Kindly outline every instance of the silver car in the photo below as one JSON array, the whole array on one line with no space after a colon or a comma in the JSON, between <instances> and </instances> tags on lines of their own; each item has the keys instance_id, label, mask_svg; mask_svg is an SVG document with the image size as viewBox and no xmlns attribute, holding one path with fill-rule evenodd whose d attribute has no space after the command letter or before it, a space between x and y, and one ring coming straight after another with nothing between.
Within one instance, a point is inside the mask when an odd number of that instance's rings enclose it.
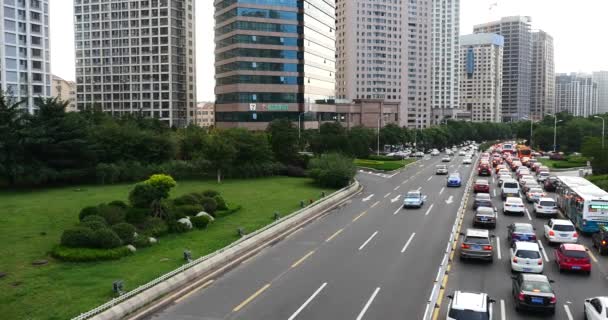
<instances>
[{"instance_id":1,"label":"silver car","mask_svg":"<svg viewBox=\"0 0 608 320\"><path fill-rule=\"evenodd\" d=\"M491 262L493 261L494 253L494 248L492 239L494 236L489 234L489 230L475 229L467 229L461 244L460 251L460 259L476 259L485 260Z\"/></svg>"}]
</instances>

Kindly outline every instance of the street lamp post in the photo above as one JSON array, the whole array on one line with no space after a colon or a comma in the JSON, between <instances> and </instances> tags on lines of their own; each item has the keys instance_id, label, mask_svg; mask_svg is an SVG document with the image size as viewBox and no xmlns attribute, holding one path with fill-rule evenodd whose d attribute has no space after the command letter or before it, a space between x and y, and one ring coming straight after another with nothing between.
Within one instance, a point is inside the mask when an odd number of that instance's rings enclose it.
<instances>
[{"instance_id":1,"label":"street lamp post","mask_svg":"<svg viewBox=\"0 0 608 320\"><path fill-rule=\"evenodd\" d=\"M602 117L598 116L594 116L594 118L598 118L602 120L602 149L604 149L605 130L605 119Z\"/></svg>"},{"instance_id":2,"label":"street lamp post","mask_svg":"<svg viewBox=\"0 0 608 320\"><path fill-rule=\"evenodd\" d=\"M558 115L554 114L554 132L553 147L553 151L555 154L556 150L556 127L558 122L562 122L564 120L557 120L557 116Z\"/></svg>"},{"instance_id":3,"label":"street lamp post","mask_svg":"<svg viewBox=\"0 0 608 320\"><path fill-rule=\"evenodd\" d=\"M379 116L378 120L377 133L377 156L379 156L380 136L380 125L381 119Z\"/></svg>"}]
</instances>

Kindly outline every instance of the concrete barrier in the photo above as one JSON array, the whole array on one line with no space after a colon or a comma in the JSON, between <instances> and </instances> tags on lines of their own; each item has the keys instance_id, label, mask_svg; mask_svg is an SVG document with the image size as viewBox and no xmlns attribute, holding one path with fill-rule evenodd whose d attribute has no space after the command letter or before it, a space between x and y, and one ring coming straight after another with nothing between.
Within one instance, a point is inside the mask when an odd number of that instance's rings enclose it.
<instances>
[{"instance_id":1,"label":"concrete barrier","mask_svg":"<svg viewBox=\"0 0 608 320\"><path fill-rule=\"evenodd\" d=\"M191 286L199 281L225 272L235 265L255 254L271 243L282 238L299 227L317 218L330 209L341 203L360 190L359 184L356 180L353 184L315 202L307 207L290 214L259 230L245 236L229 246L192 262L133 290L118 298L112 300L107 303L77 317L72 320L92 319L97 320L108 320L121 319L132 314L145 306L154 305L135 317L138 318L162 307L177 297L169 297L160 302L158 300L179 289L179 294L189 290Z\"/></svg>"}]
</instances>

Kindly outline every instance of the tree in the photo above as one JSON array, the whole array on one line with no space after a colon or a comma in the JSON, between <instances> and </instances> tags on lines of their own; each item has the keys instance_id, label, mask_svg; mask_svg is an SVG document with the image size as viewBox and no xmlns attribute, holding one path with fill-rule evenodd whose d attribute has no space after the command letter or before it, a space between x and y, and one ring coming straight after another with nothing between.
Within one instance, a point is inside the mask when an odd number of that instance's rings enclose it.
<instances>
[{"instance_id":1,"label":"tree","mask_svg":"<svg viewBox=\"0 0 608 320\"><path fill-rule=\"evenodd\" d=\"M315 154L319 154L333 152L338 152L342 153L347 152L348 146L348 140L345 128L339 122L326 122L321 125L318 131L318 134L313 137L311 144L311 148Z\"/></svg>"},{"instance_id":2,"label":"tree","mask_svg":"<svg viewBox=\"0 0 608 320\"><path fill-rule=\"evenodd\" d=\"M277 119L270 122L266 130L269 135L269 140L274 156L274 158L283 163L288 164L292 163L297 159L298 151L298 130L289 119Z\"/></svg>"},{"instance_id":3,"label":"tree","mask_svg":"<svg viewBox=\"0 0 608 320\"><path fill-rule=\"evenodd\" d=\"M205 139L207 134L206 129L200 127L195 125L191 125L185 128L177 130L176 134L178 154L178 158L182 160L193 160L197 153L200 153L204 146Z\"/></svg>"},{"instance_id":4,"label":"tree","mask_svg":"<svg viewBox=\"0 0 608 320\"><path fill-rule=\"evenodd\" d=\"M597 175L608 174L608 149L602 149L601 138L593 137L591 138L585 138L584 142L581 149L583 155L591 158L591 162L593 173Z\"/></svg>"},{"instance_id":5,"label":"tree","mask_svg":"<svg viewBox=\"0 0 608 320\"><path fill-rule=\"evenodd\" d=\"M390 123L380 129L380 146L389 145L398 145L403 143L403 132L399 126L393 123Z\"/></svg>"},{"instance_id":6,"label":"tree","mask_svg":"<svg viewBox=\"0 0 608 320\"><path fill-rule=\"evenodd\" d=\"M222 170L232 165L237 154L237 150L236 149L229 139L221 135L220 131L216 131L206 137L203 158L209 161L217 174L217 182L221 184Z\"/></svg>"},{"instance_id":7,"label":"tree","mask_svg":"<svg viewBox=\"0 0 608 320\"><path fill-rule=\"evenodd\" d=\"M19 176L23 173L23 158L24 154L23 145L23 129L27 126L27 121L24 110L21 106L24 101L12 102L10 98L5 96L0 91L0 178L5 179L10 186L15 185Z\"/></svg>"},{"instance_id":8,"label":"tree","mask_svg":"<svg viewBox=\"0 0 608 320\"><path fill-rule=\"evenodd\" d=\"M269 140L268 134L264 132L253 132L243 128L235 128L222 131L222 135L229 139L237 151L234 159L235 163L242 164L265 163L271 162L273 159L273 152Z\"/></svg>"},{"instance_id":9,"label":"tree","mask_svg":"<svg viewBox=\"0 0 608 320\"><path fill-rule=\"evenodd\" d=\"M366 128L361 126L357 126L350 129L348 133L349 154L357 158L365 158L369 156L370 150L370 146L374 143L376 135L373 131L373 129Z\"/></svg>"}]
</instances>

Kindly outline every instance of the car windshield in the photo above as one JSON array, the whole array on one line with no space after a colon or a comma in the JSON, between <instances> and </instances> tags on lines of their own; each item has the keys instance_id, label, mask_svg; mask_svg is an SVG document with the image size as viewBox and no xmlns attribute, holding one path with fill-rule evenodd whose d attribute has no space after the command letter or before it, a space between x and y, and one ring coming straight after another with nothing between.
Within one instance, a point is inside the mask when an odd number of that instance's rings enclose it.
<instances>
[{"instance_id":1,"label":"car windshield","mask_svg":"<svg viewBox=\"0 0 608 320\"><path fill-rule=\"evenodd\" d=\"M583 251L575 250L568 250L564 251L564 253L567 257L576 258L587 258L588 256L587 252Z\"/></svg>"},{"instance_id":2,"label":"car windshield","mask_svg":"<svg viewBox=\"0 0 608 320\"><path fill-rule=\"evenodd\" d=\"M563 225L557 224L553 226L553 230L558 231L563 231L568 232L575 231L575 229L573 225Z\"/></svg>"},{"instance_id":3,"label":"car windshield","mask_svg":"<svg viewBox=\"0 0 608 320\"><path fill-rule=\"evenodd\" d=\"M521 233L533 233L534 231L532 225L526 224L519 224L514 226L514 232Z\"/></svg>"},{"instance_id":4,"label":"car windshield","mask_svg":"<svg viewBox=\"0 0 608 320\"><path fill-rule=\"evenodd\" d=\"M529 192L532 193L543 193L543 190L539 188L531 188Z\"/></svg>"},{"instance_id":5,"label":"car windshield","mask_svg":"<svg viewBox=\"0 0 608 320\"><path fill-rule=\"evenodd\" d=\"M477 194L475 199L478 200L489 200L491 199L489 194L485 193L479 193Z\"/></svg>"},{"instance_id":6,"label":"car windshield","mask_svg":"<svg viewBox=\"0 0 608 320\"><path fill-rule=\"evenodd\" d=\"M464 320L488 320L489 316L487 312L482 312L471 310L467 310L451 309L448 315L451 319Z\"/></svg>"},{"instance_id":7,"label":"car windshield","mask_svg":"<svg viewBox=\"0 0 608 320\"><path fill-rule=\"evenodd\" d=\"M552 293L551 287L549 283L548 282L534 281L524 281L522 288L523 291L537 292L548 293Z\"/></svg>"},{"instance_id":8,"label":"car windshield","mask_svg":"<svg viewBox=\"0 0 608 320\"><path fill-rule=\"evenodd\" d=\"M515 255L520 258L531 259L539 259L540 257L540 255L538 251L528 250L517 250L517 251Z\"/></svg>"},{"instance_id":9,"label":"car windshield","mask_svg":"<svg viewBox=\"0 0 608 320\"><path fill-rule=\"evenodd\" d=\"M437 165L436 168L439 169L445 169L448 167L444 165Z\"/></svg>"},{"instance_id":10,"label":"car windshield","mask_svg":"<svg viewBox=\"0 0 608 320\"><path fill-rule=\"evenodd\" d=\"M507 204L512 205L521 205L523 202L518 198L513 198L515 199L510 199L506 201Z\"/></svg>"},{"instance_id":11,"label":"car windshield","mask_svg":"<svg viewBox=\"0 0 608 320\"><path fill-rule=\"evenodd\" d=\"M484 245L489 244L490 244L488 238L482 237L478 237L468 236L464 241L465 243L480 244Z\"/></svg>"},{"instance_id":12,"label":"car windshield","mask_svg":"<svg viewBox=\"0 0 608 320\"><path fill-rule=\"evenodd\" d=\"M486 180L477 180L475 183L478 185L488 185L488 181Z\"/></svg>"},{"instance_id":13,"label":"car windshield","mask_svg":"<svg viewBox=\"0 0 608 320\"><path fill-rule=\"evenodd\" d=\"M449 179L458 179L461 177L458 175L451 175L450 174Z\"/></svg>"},{"instance_id":14,"label":"car windshield","mask_svg":"<svg viewBox=\"0 0 608 320\"><path fill-rule=\"evenodd\" d=\"M557 204L553 201L540 201L539 204L540 206L555 207L556 205Z\"/></svg>"},{"instance_id":15,"label":"car windshield","mask_svg":"<svg viewBox=\"0 0 608 320\"><path fill-rule=\"evenodd\" d=\"M487 215L494 215L494 211L493 208L485 207L481 207L477 209L476 214Z\"/></svg>"},{"instance_id":16,"label":"car windshield","mask_svg":"<svg viewBox=\"0 0 608 320\"><path fill-rule=\"evenodd\" d=\"M505 182L503 185L504 188L518 188L518 187L517 183L513 182Z\"/></svg>"}]
</instances>

